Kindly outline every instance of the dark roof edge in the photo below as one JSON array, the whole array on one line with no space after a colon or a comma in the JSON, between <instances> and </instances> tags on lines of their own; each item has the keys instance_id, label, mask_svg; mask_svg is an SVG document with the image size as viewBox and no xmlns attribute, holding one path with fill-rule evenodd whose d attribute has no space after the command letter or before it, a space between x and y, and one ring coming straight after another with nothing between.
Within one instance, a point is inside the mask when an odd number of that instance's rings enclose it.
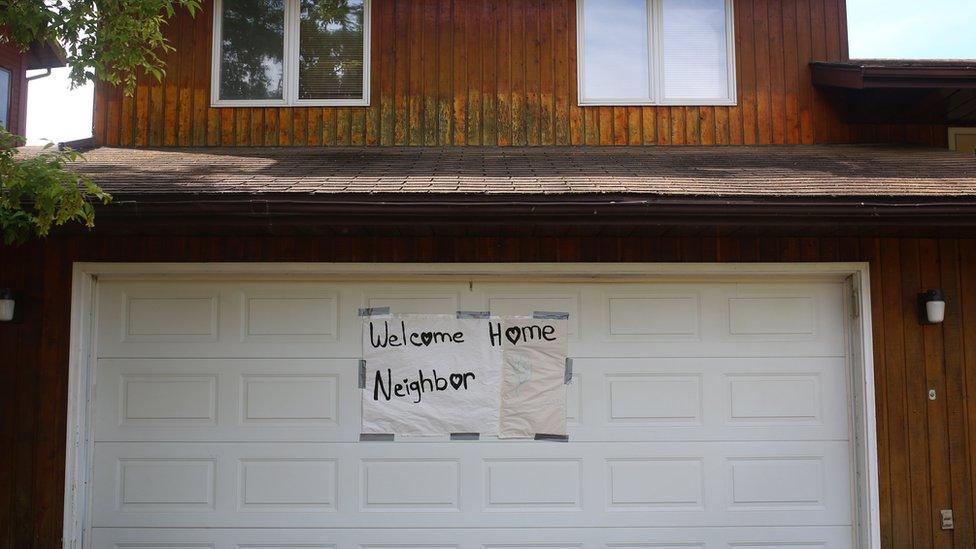
<instances>
[{"instance_id":1,"label":"dark roof edge","mask_svg":"<svg viewBox=\"0 0 976 549\"><path fill-rule=\"evenodd\" d=\"M97 208L101 220L126 220L138 224L139 220L152 218L154 222L177 223L190 219L202 220L237 219L257 222L288 219L292 224L365 226L370 225L457 224L497 225L528 224L634 225L659 224L760 225L770 223L800 226L815 223L845 222L864 226L895 223L916 226L976 226L976 198L931 197L799 198L758 197L718 197L623 195L420 195L383 195L308 196L254 195L191 196L143 195L129 197L117 195L113 204Z\"/></svg>"},{"instance_id":2,"label":"dark roof edge","mask_svg":"<svg viewBox=\"0 0 976 549\"><path fill-rule=\"evenodd\" d=\"M856 89L881 88L976 88L976 61L915 61L893 60L853 60L846 62L826 62L814 61L810 63L813 83L820 86Z\"/></svg>"},{"instance_id":3,"label":"dark roof edge","mask_svg":"<svg viewBox=\"0 0 976 549\"><path fill-rule=\"evenodd\" d=\"M62 46L54 39L39 41L30 45L26 58L26 69L31 70L60 68L67 66L66 53Z\"/></svg>"}]
</instances>

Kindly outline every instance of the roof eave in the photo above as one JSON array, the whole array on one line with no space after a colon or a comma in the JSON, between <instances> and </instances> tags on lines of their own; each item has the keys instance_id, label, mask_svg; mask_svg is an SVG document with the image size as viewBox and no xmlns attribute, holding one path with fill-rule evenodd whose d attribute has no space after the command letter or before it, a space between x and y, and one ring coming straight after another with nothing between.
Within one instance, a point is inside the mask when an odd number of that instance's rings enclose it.
<instances>
[{"instance_id":1,"label":"roof eave","mask_svg":"<svg viewBox=\"0 0 976 549\"><path fill-rule=\"evenodd\" d=\"M546 224L609 225L675 224L716 225L759 225L770 223L793 226L842 221L862 225L901 223L914 226L976 226L976 197L817 197L721 196L610 194L558 195L383 195L251 195L227 194L223 195L156 195L118 196L112 204L98 208L99 218L129 219L135 222L147 218L179 220L192 218L217 220L223 218L280 219L287 218L312 224L349 225L353 226L429 224L474 225Z\"/></svg>"},{"instance_id":2,"label":"roof eave","mask_svg":"<svg viewBox=\"0 0 976 549\"><path fill-rule=\"evenodd\" d=\"M961 89L976 88L976 62L916 62L910 63L894 61L887 62L883 61L817 62L810 62L813 84L820 86L853 89L866 89L889 88L898 89L921 88L926 89L949 88Z\"/></svg>"},{"instance_id":3,"label":"roof eave","mask_svg":"<svg viewBox=\"0 0 976 549\"><path fill-rule=\"evenodd\" d=\"M47 40L32 43L26 55L26 70L51 69L65 67L67 63L65 50L55 40Z\"/></svg>"}]
</instances>

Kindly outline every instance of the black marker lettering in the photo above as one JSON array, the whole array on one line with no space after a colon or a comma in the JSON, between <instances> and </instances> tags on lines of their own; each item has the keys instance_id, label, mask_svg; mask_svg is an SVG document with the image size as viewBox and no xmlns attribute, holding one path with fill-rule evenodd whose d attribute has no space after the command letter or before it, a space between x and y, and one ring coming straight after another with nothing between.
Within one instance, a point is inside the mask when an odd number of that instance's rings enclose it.
<instances>
[{"instance_id":1,"label":"black marker lettering","mask_svg":"<svg viewBox=\"0 0 976 549\"><path fill-rule=\"evenodd\" d=\"M418 375L420 390L426 390L432 392L435 390L434 381L424 376L423 371L418 369ZM430 389L425 389L428 385ZM436 370L434 374L436 377Z\"/></svg>"},{"instance_id":2,"label":"black marker lettering","mask_svg":"<svg viewBox=\"0 0 976 549\"><path fill-rule=\"evenodd\" d=\"M383 380L381 372L377 370L375 378L373 395L374 401L379 401L379 393L381 390L387 402L391 399L391 395L387 388L391 383L391 370L387 369L387 386L384 386Z\"/></svg>"},{"instance_id":3,"label":"black marker lettering","mask_svg":"<svg viewBox=\"0 0 976 549\"><path fill-rule=\"evenodd\" d=\"M502 331L500 323L494 322L496 323L488 322L489 331L489 335L490 341L491 346L498 346L502 344Z\"/></svg>"},{"instance_id":4,"label":"black marker lettering","mask_svg":"<svg viewBox=\"0 0 976 549\"><path fill-rule=\"evenodd\" d=\"M530 339L538 339L543 337L543 331L541 327L537 325L532 325L528 326L522 328L523 335L523 339L529 340Z\"/></svg>"},{"instance_id":5,"label":"black marker lettering","mask_svg":"<svg viewBox=\"0 0 976 549\"><path fill-rule=\"evenodd\" d=\"M472 372L451 373L444 377L438 375L436 370L431 370L431 377L427 376L423 370L418 370L418 375L416 379L403 378L402 383L392 383L392 370L387 368L385 380L381 372L377 371L374 378L373 401L379 401L382 396L388 402L394 397L412 397L415 403L421 403L424 393L446 391L450 389L459 390L468 390L470 382L476 379L476 374Z\"/></svg>"},{"instance_id":6,"label":"black marker lettering","mask_svg":"<svg viewBox=\"0 0 976 549\"><path fill-rule=\"evenodd\" d=\"M385 348L387 345L387 338L381 339L379 335L374 335L374 326L373 321L369 323L370 336L370 340L373 348ZM388 327L386 322L384 320L384 325L386 328L386 332L388 335Z\"/></svg>"},{"instance_id":7,"label":"black marker lettering","mask_svg":"<svg viewBox=\"0 0 976 549\"><path fill-rule=\"evenodd\" d=\"M448 385L448 380L445 378L437 376L436 370L432 370L433 374L435 387L437 391L443 391L447 389Z\"/></svg>"}]
</instances>

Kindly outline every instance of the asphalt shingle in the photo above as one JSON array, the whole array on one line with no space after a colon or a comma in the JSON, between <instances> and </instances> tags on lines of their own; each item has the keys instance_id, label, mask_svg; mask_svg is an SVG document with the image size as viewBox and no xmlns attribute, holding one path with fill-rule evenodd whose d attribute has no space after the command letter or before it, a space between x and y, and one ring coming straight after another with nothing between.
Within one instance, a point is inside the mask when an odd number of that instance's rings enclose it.
<instances>
[{"instance_id":1,"label":"asphalt shingle","mask_svg":"<svg viewBox=\"0 0 976 549\"><path fill-rule=\"evenodd\" d=\"M286 193L305 194L429 194L504 195L637 194L674 196L729 197L976 197L976 157L940 149L871 145L834 145L822 146L648 147L580 148L558 147L507 148L252 148L149 149L96 148L85 153L85 160L71 167L91 177L106 190L120 196L155 195L198 195Z\"/></svg>"}]
</instances>

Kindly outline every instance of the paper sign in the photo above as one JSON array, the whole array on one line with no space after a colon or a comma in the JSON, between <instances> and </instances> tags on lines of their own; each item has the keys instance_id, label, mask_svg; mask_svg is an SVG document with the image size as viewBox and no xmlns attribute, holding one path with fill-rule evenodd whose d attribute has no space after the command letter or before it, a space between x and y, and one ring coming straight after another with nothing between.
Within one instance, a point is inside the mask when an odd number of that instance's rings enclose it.
<instances>
[{"instance_id":1,"label":"paper sign","mask_svg":"<svg viewBox=\"0 0 976 549\"><path fill-rule=\"evenodd\" d=\"M538 320L530 318L507 317L500 322L506 335L515 333L529 336L517 338L514 342L507 337L503 343L502 362L501 399L499 415L499 437L506 438L532 437L537 434L566 435L566 388L565 384L566 338L567 320ZM542 330L542 337L532 337L532 330Z\"/></svg>"},{"instance_id":2,"label":"paper sign","mask_svg":"<svg viewBox=\"0 0 976 549\"><path fill-rule=\"evenodd\" d=\"M494 347L486 336L486 322L482 319L459 319L452 315L405 314L365 318L363 325L363 343L366 366L366 383L363 392L362 433L391 433L405 435L441 435L456 432L476 432L492 435L497 433L500 372L496 365L500 359L500 348Z\"/></svg>"},{"instance_id":3,"label":"paper sign","mask_svg":"<svg viewBox=\"0 0 976 549\"><path fill-rule=\"evenodd\" d=\"M566 390L563 384L566 352L566 320L508 316L480 318L458 318L454 315L401 314L367 317L363 321L363 357L366 364L362 406L362 432L418 436L439 435L462 432L504 437L532 437L537 434L565 435Z\"/></svg>"}]
</instances>

